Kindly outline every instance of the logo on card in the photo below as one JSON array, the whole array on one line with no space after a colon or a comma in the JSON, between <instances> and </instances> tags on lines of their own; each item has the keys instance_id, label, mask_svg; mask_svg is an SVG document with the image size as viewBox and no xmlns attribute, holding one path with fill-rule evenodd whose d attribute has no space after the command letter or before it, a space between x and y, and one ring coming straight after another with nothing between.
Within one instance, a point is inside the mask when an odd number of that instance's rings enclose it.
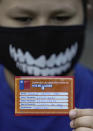
<instances>
[{"instance_id":1,"label":"logo on card","mask_svg":"<svg viewBox=\"0 0 93 131\"><path fill-rule=\"evenodd\" d=\"M22 90L29 90L30 88L30 80L19 80L19 89Z\"/></svg>"}]
</instances>

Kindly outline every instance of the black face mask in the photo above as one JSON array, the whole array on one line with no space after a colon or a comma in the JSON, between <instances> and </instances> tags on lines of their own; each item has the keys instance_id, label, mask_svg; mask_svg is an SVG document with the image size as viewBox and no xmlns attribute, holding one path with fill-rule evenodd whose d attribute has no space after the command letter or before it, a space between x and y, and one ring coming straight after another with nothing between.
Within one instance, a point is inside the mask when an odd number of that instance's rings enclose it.
<instances>
[{"instance_id":1,"label":"black face mask","mask_svg":"<svg viewBox=\"0 0 93 131\"><path fill-rule=\"evenodd\" d=\"M59 75L57 76L66 75L70 72L80 57L83 47L84 40L85 26L83 25L77 26L43 26L39 27L21 28L12 28L0 27L0 63L2 64L9 70L14 74L18 76L28 75L35 76L54 76Z\"/></svg>"}]
</instances>

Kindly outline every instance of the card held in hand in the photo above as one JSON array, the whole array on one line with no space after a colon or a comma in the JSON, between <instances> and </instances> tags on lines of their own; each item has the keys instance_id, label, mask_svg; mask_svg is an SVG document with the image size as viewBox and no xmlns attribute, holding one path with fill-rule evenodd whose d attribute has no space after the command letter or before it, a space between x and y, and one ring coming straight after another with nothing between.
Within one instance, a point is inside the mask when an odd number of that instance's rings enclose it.
<instances>
[{"instance_id":1,"label":"card held in hand","mask_svg":"<svg viewBox=\"0 0 93 131\"><path fill-rule=\"evenodd\" d=\"M20 76L16 76L15 79L15 115L18 116L57 116L68 115L70 110L74 108L75 108L75 104L74 85L74 77L62 77L64 76L57 77L40 77Z\"/></svg>"}]
</instances>

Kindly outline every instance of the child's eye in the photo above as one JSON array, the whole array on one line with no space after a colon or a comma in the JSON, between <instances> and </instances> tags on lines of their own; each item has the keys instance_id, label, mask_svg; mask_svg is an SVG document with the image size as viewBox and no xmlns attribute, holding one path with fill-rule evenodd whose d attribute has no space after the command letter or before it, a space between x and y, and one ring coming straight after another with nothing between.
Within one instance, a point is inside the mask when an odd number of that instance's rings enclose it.
<instances>
[{"instance_id":1,"label":"child's eye","mask_svg":"<svg viewBox=\"0 0 93 131\"><path fill-rule=\"evenodd\" d=\"M32 21L32 18L30 17L16 17L13 19L19 22L22 22L27 23Z\"/></svg>"},{"instance_id":2,"label":"child's eye","mask_svg":"<svg viewBox=\"0 0 93 131\"><path fill-rule=\"evenodd\" d=\"M60 22L69 20L71 17L72 16L55 16L57 17L53 17L53 19Z\"/></svg>"}]
</instances>

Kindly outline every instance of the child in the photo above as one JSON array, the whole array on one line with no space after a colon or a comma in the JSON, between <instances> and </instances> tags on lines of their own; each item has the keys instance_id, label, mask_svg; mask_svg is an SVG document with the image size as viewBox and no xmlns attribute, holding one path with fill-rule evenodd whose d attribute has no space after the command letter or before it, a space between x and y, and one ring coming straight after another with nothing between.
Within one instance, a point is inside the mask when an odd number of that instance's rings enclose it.
<instances>
[{"instance_id":1,"label":"child","mask_svg":"<svg viewBox=\"0 0 93 131\"><path fill-rule=\"evenodd\" d=\"M86 0L76 0L2 0L0 4L0 46L1 44L0 51L0 63L1 61L0 70L0 115L1 119L0 126L0 131L12 130L15 131L51 131L49 130L58 131L71 131L73 127L75 131L93 131L93 101L92 103L93 95L92 97L93 91L93 72L86 68L78 64L77 63L81 55L83 48L85 28L86 26ZM14 96L13 92L14 86L14 75L25 75L42 76L71 75L75 76L75 106L82 109L75 109L70 112L69 116L61 117L63 116L56 117L58 116L26 117L14 117Z\"/></svg>"}]
</instances>

